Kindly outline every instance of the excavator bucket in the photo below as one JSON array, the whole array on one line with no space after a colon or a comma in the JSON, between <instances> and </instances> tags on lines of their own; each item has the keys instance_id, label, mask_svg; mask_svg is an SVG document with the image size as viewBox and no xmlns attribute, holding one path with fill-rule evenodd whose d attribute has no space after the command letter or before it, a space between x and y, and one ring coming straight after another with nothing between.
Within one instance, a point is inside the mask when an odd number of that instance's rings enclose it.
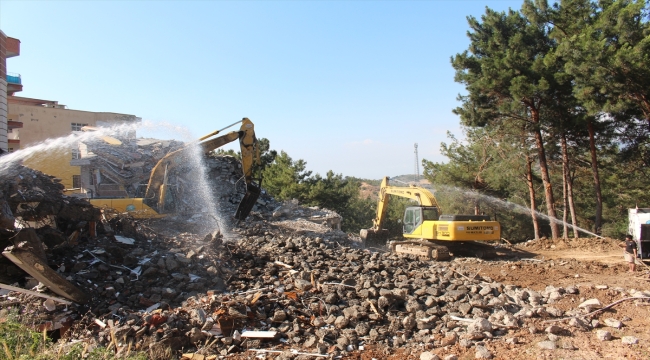
<instances>
[{"instance_id":1,"label":"excavator bucket","mask_svg":"<svg viewBox=\"0 0 650 360\"><path fill-rule=\"evenodd\" d=\"M363 241L364 247L382 247L386 245L389 235L388 229L374 230L376 229L362 229L360 232L360 236Z\"/></svg>"},{"instance_id":2,"label":"excavator bucket","mask_svg":"<svg viewBox=\"0 0 650 360\"><path fill-rule=\"evenodd\" d=\"M250 182L247 186L247 190L237 209L235 214L235 218L240 221L245 220L254 206L261 193L261 187L258 186Z\"/></svg>"}]
</instances>

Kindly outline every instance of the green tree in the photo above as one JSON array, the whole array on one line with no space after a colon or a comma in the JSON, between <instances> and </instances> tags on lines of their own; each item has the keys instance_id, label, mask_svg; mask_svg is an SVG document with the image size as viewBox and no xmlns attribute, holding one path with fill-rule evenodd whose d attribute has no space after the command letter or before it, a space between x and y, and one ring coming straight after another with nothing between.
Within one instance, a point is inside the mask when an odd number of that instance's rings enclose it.
<instances>
[{"instance_id":1,"label":"green tree","mask_svg":"<svg viewBox=\"0 0 650 360\"><path fill-rule=\"evenodd\" d=\"M448 133L452 143L441 143L441 153L449 159L447 163L434 163L423 159L424 175L433 185L437 199L444 213L484 213L501 222L503 237L517 240L538 237L537 208L536 189L539 185L539 177L532 174L532 168L526 166L525 159L530 158L529 150L520 143L520 135L513 136L503 129L496 131L488 132L486 128L465 128L465 140L461 142ZM530 189L533 201L527 204L527 193ZM526 207L532 210L532 216L527 219ZM527 187L530 176L531 189Z\"/></svg>"},{"instance_id":2,"label":"green tree","mask_svg":"<svg viewBox=\"0 0 650 360\"><path fill-rule=\"evenodd\" d=\"M306 171L306 161L301 160L294 161L286 152L282 151L274 159L272 163L263 170L263 186L268 192L278 200L283 201L283 200L300 199L302 195L308 190L305 180L311 175L311 171Z\"/></svg>"},{"instance_id":3,"label":"green tree","mask_svg":"<svg viewBox=\"0 0 650 360\"><path fill-rule=\"evenodd\" d=\"M547 28L533 24L518 12L511 10L499 13L487 8L480 21L468 16L470 45L468 50L452 58L452 65L456 71L455 81L464 84L468 94L463 96L458 96L463 105L453 111L459 115L463 124L469 126L496 126L504 122L521 122L534 140L541 177L544 184L544 191L548 216L552 219L556 218L555 202L545 147L543 132L545 126L542 114L553 100L556 95L558 84L556 75L559 70L556 63L546 64L544 60L556 44L549 38ZM554 222L550 222L552 238L558 238L558 225Z\"/></svg>"}]
</instances>

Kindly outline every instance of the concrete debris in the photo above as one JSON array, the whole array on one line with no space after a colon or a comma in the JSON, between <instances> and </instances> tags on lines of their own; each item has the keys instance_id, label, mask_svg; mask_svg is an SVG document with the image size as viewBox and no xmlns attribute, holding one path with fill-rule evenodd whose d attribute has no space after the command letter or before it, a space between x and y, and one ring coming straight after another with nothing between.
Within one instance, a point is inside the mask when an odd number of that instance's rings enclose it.
<instances>
[{"instance_id":1,"label":"concrete debris","mask_svg":"<svg viewBox=\"0 0 650 360\"><path fill-rule=\"evenodd\" d=\"M605 330L599 330L596 332L596 336L599 340L604 341L606 341L611 340L612 336L610 332Z\"/></svg>"},{"instance_id":2,"label":"concrete debris","mask_svg":"<svg viewBox=\"0 0 650 360\"><path fill-rule=\"evenodd\" d=\"M595 299L591 299L584 301L577 307L585 309L588 313L595 309L599 309L602 308L602 304L600 300L593 298Z\"/></svg>"},{"instance_id":3,"label":"concrete debris","mask_svg":"<svg viewBox=\"0 0 650 360\"><path fill-rule=\"evenodd\" d=\"M334 229L341 230L341 225L342 217L335 212L317 207L307 207L307 208L299 206L299 202L296 199L283 202L282 205L274 209L272 216L277 219L288 218L296 219L297 218L303 218L311 222L322 224Z\"/></svg>"},{"instance_id":4,"label":"concrete debris","mask_svg":"<svg viewBox=\"0 0 650 360\"><path fill-rule=\"evenodd\" d=\"M537 346L541 349L548 350L555 350L557 347L556 343L552 341L548 340L546 341L542 341L538 343L537 342Z\"/></svg>"},{"instance_id":5,"label":"concrete debris","mask_svg":"<svg viewBox=\"0 0 650 360\"><path fill-rule=\"evenodd\" d=\"M607 318L603 321L606 326L614 328L619 329L622 327L623 327L623 323L621 321L611 318Z\"/></svg>"},{"instance_id":6,"label":"concrete debris","mask_svg":"<svg viewBox=\"0 0 650 360\"><path fill-rule=\"evenodd\" d=\"M8 247L2 254L23 270L42 283L55 293L81 304L88 302L88 297L80 290L51 268L48 263L33 253L31 248L22 247L23 243L17 245Z\"/></svg>"},{"instance_id":7,"label":"concrete debris","mask_svg":"<svg viewBox=\"0 0 650 360\"><path fill-rule=\"evenodd\" d=\"M202 212L181 212L163 219L136 220L127 214L102 213L83 200L61 196L61 187L53 178L19 167L9 179L0 179L0 189L6 206L0 203L0 223L8 225L0 231L0 244L13 263L0 263L0 278L11 284L27 285L24 270L55 293L77 302L63 305L37 298L14 286L8 294L0 295L0 307L20 308L22 314L39 314L35 322L63 334L73 324L78 331L68 335L71 341L82 340L94 346L120 347L130 343L137 349L171 349L178 359L209 359L257 355L277 358L344 357L375 345L419 351L443 348L484 359L493 358L492 342L516 346L525 332L538 333L545 330L549 340L536 343L541 349L555 349L569 329L558 325L538 327L543 320L571 317L570 331L591 331L595 325L579 318L586 310L603 307L595 298L567 310L567 303L577 304L578 287L549 287L540 291L504 284L466 269L462 261L432 262L362 248L359 239L340 231L340 216L328 210L302 207L295 201L279 203L263 193L248 220L236 226L227 226ZM97 163L112 171L111 176L133 191L134 184L142 182L138 168L144 168L178 145L172 142L144 142L129 145L129 151L102 144L89 145ZM245 190L239 181L241 169L235 158L214 156L205 160L220 210L233 214ZM424 351L420 359L440 359L434 352ZM445 355L444 360L458 359L457 355ZM183 183L182 173L171 174ZM606 319L607 326L616 325Z\"/></svg>"},{"instance_id":8,"label":"concrete debris","mask_svg":"<svg viewBox=\"0 0 650 360\"><path fill-rule=\"evenodd\" d=\"M638 344L639 341L638 338L637 338L633 336L624 336L620 339L623 344L630 345Z\"/></svg>"},{"instance_id":9,"label":"concrete debris","mask_svg":"<svg viewBox=\"0 0 650 360\"><path fill-rule=\"evenodd\" d=\"M422 353L421 353L419 358L421 359L419 360L440 360L440 358L435 354L431 352L426 351Z\"/></svg>"},{"instance_id":10,"label":"concrete debris","mask_svg":"<svg viewBox=\"0 0 650 360\"><path fill-rule=\"evenodd\" d=\"M240 337L245 338L256 338L273 339L277 337L278 332L276 331L245 331L241 333Z\"/></svg>"},{"instance_id":11,"label":"concrete debris","mask_svg":"<svg viewBox=\"0 0 650 360\"><path fill-rule=\"evenodd\" d=\"M15 291L30 295L39 297L47 299L68 305L72 304L70 301L54 297L44 294L24 289L9 285L3 284L0 283L0 288L12 291Z\"/></svg>"},{"instance_id":12,"label":"concrete debris","mask_svg":"<svg viewBox=\"0 0 650 360\"><path fill-rule=\"evenodd\" d=\"M116 235L113 237L120 243L128 245L133 245L135 241L134 239L122 236Z\"/></svg>"}]
</instances>

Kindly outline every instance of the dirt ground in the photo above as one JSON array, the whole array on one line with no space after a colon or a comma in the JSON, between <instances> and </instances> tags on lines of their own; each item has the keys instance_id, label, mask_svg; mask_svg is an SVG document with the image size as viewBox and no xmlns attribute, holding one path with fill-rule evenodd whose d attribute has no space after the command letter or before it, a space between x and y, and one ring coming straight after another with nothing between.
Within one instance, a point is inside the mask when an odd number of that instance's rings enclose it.
<instances>
[{"instance_id":1,"label":"dirt ground","mask_svg":"<svg viewBox=\"0 0 650 360\"><path fill-rule=\"evenodd\" d=\"M574 240L553 242L549 240L540 240L502 249L497 259L485 260L466 258L451 261L460 263L474 274L505 284L510 284L541 291L550 285L557 287L577 286L580 294L566 296L552 306L562 310L574 309L584 300L596 298L606 305L630 296L630 290L645 291L650 289L650 265L638 264L636 274L627 273L627 264L623 262L622 249L617 246L618 241L609 239L582 238ZM513 329L501 339L494 339L485 345L492 353L495 359L650 359L650 302L625 301L591 318L600 320L601 325L606 317L623 320L624 326L619 330L602 325L592 331L575 331L562 334L557 344L571 344L574 349L565 349L560 346L554 350L543 350L536 344L547 339L544 329L553 324L566 326L566 322L546 322L542 318L536 323L537 333L533 334L529 329ZM354 358L363 360L380 359L418 359L423 350L391 349L372 347L359 352ZM475 359L475 349L463 349L457 344L450 347L435 348L430 350L442 359L449 354L457 354L459 359ZM612 341L599 341L595 334L598 329L606 329L612 333ZM623 345L620 338L631 335L639 339L639 343L635 345ZM508 344L503 340L516 336L520 340L518 345Z\"/></svg>"}]
</instances>

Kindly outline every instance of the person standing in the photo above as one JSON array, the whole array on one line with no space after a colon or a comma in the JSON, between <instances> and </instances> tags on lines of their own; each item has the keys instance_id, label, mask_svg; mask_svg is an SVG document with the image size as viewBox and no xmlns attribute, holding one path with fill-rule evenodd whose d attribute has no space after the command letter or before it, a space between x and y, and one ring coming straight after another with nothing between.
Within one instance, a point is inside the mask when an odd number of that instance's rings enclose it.
<instances>
[{"instance_id":1,"label":"person standing","mask_svg":"<svg viewBox=\"0 0 650 360\"><path fill-rule=\"evenodd\" d=\"M629 272L634 273L636 268L637 246L636 242L633 239L632 235L626 235L624 242L619 244L620 248L624 248L624 257L625 261L629 264Z\"/></svg>"}]
</instances>

